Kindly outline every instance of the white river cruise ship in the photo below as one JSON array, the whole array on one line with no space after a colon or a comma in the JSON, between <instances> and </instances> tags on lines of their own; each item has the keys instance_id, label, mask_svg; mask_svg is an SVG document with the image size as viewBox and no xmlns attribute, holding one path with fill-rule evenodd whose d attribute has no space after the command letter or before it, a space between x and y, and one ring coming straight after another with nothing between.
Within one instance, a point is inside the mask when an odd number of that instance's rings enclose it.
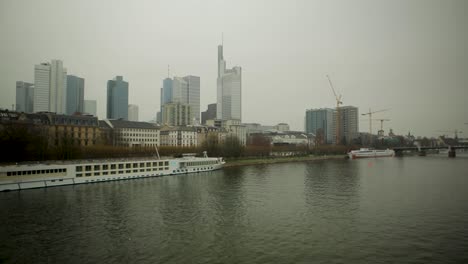
<instances>
[{"instance_id":1,"label":"white river cruise ship","mask_svg":"<svg viewBox=\"0 0 468 264\"><path fill-rule=\"evenodd\" d=\"M125 159L93 160L84 160L73 162L56 162L14 165L0 166L0 191L18 190L56 186L120 180L181 174L210 171L222 168L224 161L222 158L209 157L205 153L204 157L196 157L192 154L185 154L182 158L166 159Z\"/></svg>"}]
</instances>

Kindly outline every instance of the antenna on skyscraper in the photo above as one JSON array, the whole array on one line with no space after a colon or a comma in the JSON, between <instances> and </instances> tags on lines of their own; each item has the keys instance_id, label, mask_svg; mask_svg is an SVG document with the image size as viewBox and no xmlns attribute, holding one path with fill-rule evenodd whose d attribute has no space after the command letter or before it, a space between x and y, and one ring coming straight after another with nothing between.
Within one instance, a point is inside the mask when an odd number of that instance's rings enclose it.
<instances>
[{"instance_id":1,"label":"antenna on skyscraper","mask_svg":"<svg viewBox=\"0 0 468 264\"><path fill-rule=\"evenodd\" d=\"M168 63L168 78L170 78L170 65Z\"/></svg>"}]
</instances>

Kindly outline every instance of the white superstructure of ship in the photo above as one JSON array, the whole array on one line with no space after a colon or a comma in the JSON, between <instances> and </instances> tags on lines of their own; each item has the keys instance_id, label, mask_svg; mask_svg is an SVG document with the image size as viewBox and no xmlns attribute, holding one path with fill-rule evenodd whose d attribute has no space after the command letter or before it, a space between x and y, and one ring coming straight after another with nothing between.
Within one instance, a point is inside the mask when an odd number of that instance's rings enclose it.
<instances>
[{"instance_id":1,"label":"white superstructure of ship","mask_svg":"<svg viewBox=\"0 0 468 264\"><path fill-rule=\"evenodd\" d=\"M193 154L186 154L181 158L157 159L158 158L124 159L117 159L83 160L72 162L48 162L41 163L0 166L0 191L18 190L56 186L123 180L181 174L203 172L216 170L221 168L225 162L222 158L212 157L208 157L205 152L203 157L197 157Z\"/></svg>"},{"instance_id":2,"label":"white superstructure of ship","mask_svg":"<svg viewBox=\"0 0 468 264\"><path fill-rule=\"evenodd\" d=\"M395 151L390 149L380 150L366 148L362 148L358 150L353 150L348 153L349 158L351 159L364 158L368 158L387 157L391 157L395 156Z\"/></svg>"}]
</instances>

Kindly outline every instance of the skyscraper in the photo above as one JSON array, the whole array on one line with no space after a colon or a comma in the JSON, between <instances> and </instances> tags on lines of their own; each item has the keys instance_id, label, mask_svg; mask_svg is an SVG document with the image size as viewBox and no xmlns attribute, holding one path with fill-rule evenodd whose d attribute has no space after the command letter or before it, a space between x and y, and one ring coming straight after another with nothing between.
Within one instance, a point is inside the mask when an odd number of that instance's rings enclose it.
<instances>
[{"instance_id":1,"label":"skyscraper","mask_svg":"<svg viewBox=\"0 0 468 264\"><path fill-rule=\"evenodd\" d=\"M31 113L33 112L34 90L34 84L26 82L21 81L17 81L16 84L16 111L19 112Z\"/></svg>"},{"instance_id":2,"label":"skyscraper","mask_svg":"<svg viewBox=\"0 0 468 264\"><path fill-rule=\"evenodd\" d=\"M67 70L63 66L62 61L58 60L52 60L51 63L42 63L38 65L35 65L35 78L34 107L34 112L45 111L59 113L65 113L66 107L66 78Z\"/></svg>"},{"instance_id":3,"label":"skyscraper","mask_svg":"<svg viewBox=\"0 0 468 264\"><path fill-rule=\"evenodd\" d=\"M196 76L189 75L184 77L174 77L173 79L167 78L163 80L163 87L161 90L161 114L163 118L165 116L164 109L164 105L171 103L183 104L184 105L189 105L191 110L190 113L193 116L187 117L191 120L190 122L191 124L195 122L198 123L200 122L200 77Z\"/></svg>"},{"instance_id":4,"label":"skyscraper","mask_svg":"<svg viewBox=\"0 0 468 264\"><path fill-rule=\"evenodd\" d=\"M131 121L139 121L139 108L138 106L133 104L129 104L128 107L128 120Z\"/></svg>"},{"instance_id":5,"label":"skyscraper","mask_svg":"<svg viewBox=\"0 0 468 264\"><path fill-rule=\"evenodd\" d=\"M217 119L227 120L234 119L241 120L242 116L242 104L241 100L242 80L242 72L241 67L236 66L231 69L226 69L226 62L223 56L223 45L218 45L218 66L217 89Z\"/></svg>"},{"instance_id":6,"label":"skyscraper","mask_svg":"<svg viewBox=\"0 0 468 264\"><path fill-rule=\"evenodd\" d=\"M359 118L358 108L353 106L343 106L339 108L340 114L340 128L339 134L341 139L339 144L351 144L353 140L359 137ZM333 142L337 141L336 140L336 130L335 126L337 121L335 121L333 127ZM336 111L335 109L333 119L336 120Z\"/></svg>"},{"instance_id":7,"label":"skyscraper","mask_svg":"<svg viewBox=\"0 0 468 264\"><path fill-rule=\"evenodd\" d=\"M107 119L121 119L128 120L128 89L129 85L128 82L124 81L122 76L117 76L112 80L107 81Z\"/></svg>"},{"instance_id":8,"label":"skyscraper","mask_svg":"<svg viewBox=\"0 0 468 264\"><path fill-rule=\"evenodd\" d=\"M182 78L187 82L188 88L187 104L189 104L191 108L192 117L196 123L200 123L200 77L196 76L189 75Z\"/></svg>"},{"instance_id":9,"label":"skyscraper","mask_svg":"<svg viewBox=\"0 0 468 264\"><path fill-rule=\"evenodd\" d=\"M322 108L320 109L312 109L306 110L305 125L305 129L306 133L312 133L316 135L324 143L330 144L333 143L333 137L334 133L333 131L334 125L334 121L333 116L334 110L329 108Z\"/></svg>"},{"instance_id":10,"label":"skyscraper","mask_svg":"<svg viewBox=\"0 0 468 264\"><path fill-rule=\"evenodd\" d=\"M66 103L66 114L71 115L76 112L80 113L84 112L84 79L77 76L71 75L67 75L67 82L66 91L67 89L66 98L67 98Z\"/></svg>"}]
</instances>

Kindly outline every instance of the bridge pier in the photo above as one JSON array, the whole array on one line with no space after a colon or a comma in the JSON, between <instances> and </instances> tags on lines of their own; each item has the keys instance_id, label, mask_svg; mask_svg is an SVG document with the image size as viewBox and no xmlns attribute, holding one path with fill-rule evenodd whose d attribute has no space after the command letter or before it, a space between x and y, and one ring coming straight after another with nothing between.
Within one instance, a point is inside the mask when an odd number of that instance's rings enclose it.
<instances>
[{"instance_id":1,"label":"bridge pier","mask_svg":"<svg viewBox=\"0 0 468 264\"><path fill-rule=\"evenodd\" d=\"M449 148L448 155L449 158L454 158L456 157L456 153L455 149L451 148Z\"/></svg>"},{"instance_id":2,"label":"bridge pier","mask_svg":"<svg viewBox=\"0 0 468 264\"><path fill-rule=\"evenodd\" d=\"M426 156L426 154L427 154L425 150L421 150L418 152L418 156Z\"/></svg>"}]
</instances>

